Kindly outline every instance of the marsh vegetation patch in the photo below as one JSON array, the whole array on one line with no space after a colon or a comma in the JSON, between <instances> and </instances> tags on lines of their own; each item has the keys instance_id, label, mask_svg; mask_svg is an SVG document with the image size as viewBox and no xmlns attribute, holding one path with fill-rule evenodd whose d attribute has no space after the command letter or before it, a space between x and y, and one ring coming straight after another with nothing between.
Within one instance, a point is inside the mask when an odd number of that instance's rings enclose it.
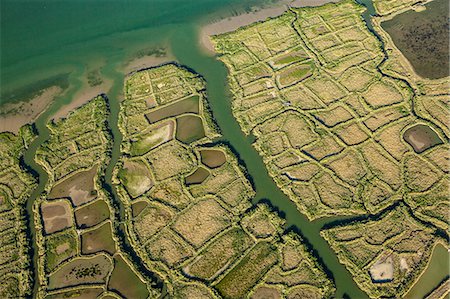
<instances>
[{"instance_id":1,"label":"marsh vegetation patch","mask_svg":"<svg viewBox=\"0 0 450 299\"><path fill-rule=\"evenodd\" d=\"M119 177L122 183L132 198L135 198L143 194L149 190L154 184L150 171L146 165L143 161L135 160L128 160L124 162L122 169L119 172Z\"/></svg>"},{"instance_id":2,"label":"marsh vegetation patch","mask_svg":"<svg viewBox=\"0 0 450 299\"><path fill-rule=\"evenodd\" d=\"M194 246L198 248L210 238L227 227L230 223L228 212L220 206L218 202L212 199L207 199L198 203L178 217L173 226L174 230L179 233L182 237Z\"/></svg>"},{"instance_id":3,"label":"marsh vegetation patch","mask_svg":"<svg viewBox=\"0 0 450 299\"><path fill-rule=\"evenodd\" d=\"M78 253L77 236L75 230L71 229L62 232L53 234L45 238L45 260L46 270L49 272L53 271L58 265L72 257L73 257Z\"/></svg>"},{"instance_id":4,"label":"marsh vegetation patch","mask_svg":"<svg viewBox=\"0 0 450 299\"><path fill-rule=\"evenodd\" d=\"M184 267L184 272L189 275L208 280L212 279L225 270L227 266L231 264L248 248L254 243L248 234L240 228L234 228L216 239L201 251L194 259L192 263Z\"/></svg>"},{"instance_id":5,"label":"marsh vegetation patch","mask_svg":"<svg viewBox=\"0 0 450 299\"><path fill-rule=\"evenodd\" d=\"M251 251L245 255L243 259L229 272L219 282L216 286L216 288L223 297L230 298L242 298L257 281L264 275L265 275L270 268L277 260L276 249L268 243L262 242L264 243L259 243L253 247Z\"/></svg>"},{"instance_id":6,"label":"marsh vegetation patch","mask_svg":"<svg viewBox=\"0 0 450 299\"><path fill-rule=\"evenodd\" d=\"M148 132L142 134L131 140L130 154L133 156L140 156L145 154L152 149L172 139L175 126L174 120L170 120L160 124L156 127Z\"/></svg>"},{"instance_id":7,"label":"marsh vegetation patch","mask_svg":"<svg viewBox=\"0 0 450 299\"><path fill-rule=\"evenodd\" d=\"M213 121L208 109L200 109L201 114L192 112L176 116L177 139L154 147L140 157L134 156L132 160L140 159L149 164L156 184L146 193L134 198L126 191L123 180L117 186L121 200L132 206L126 210L127 216L126 224L130 229L130 243L140 249L137 254L150 265L157 265L158 271L164 272L168 295L175 298L214 298L218 292L211 290L221 284L225 296L239 298L247 297L259 281L278 261L283 221L267 207L254 210L250 218L246 216L255 193L242 167L230 149L223 145L212 145L217 134ZM177 104L176 100L183 93L203 93L205 82L197 80L196 74L190 74L170 65L143 71L132 76L125 84L129 97L122 103L120 128L124 135L121 161L127 161L129 141L133 142L136 137L152 129L153 124L147 129L148 123L143 117L149 110L141 100L152 94L156 95L155 106L169 102ZM249 69L239 74L242 79L252 81L244 87L244 93L255 98L244 104L254 108L257 115L250 121L259 121L269 114L272 107L282 105L275 95L268 95L270 103L265 104L266 97L257 95L266 88L275 89L274 78L265 77L270 73L266 64L252 64L254 57L247 52L240 52L239 57L246 61L233 59L234 66L247 65ZM301 144L304 133L314 141L315 134L308 126L308 122L296 112L285 113L271 128L283 127L283 133L292 137L294 146ZM323 279L317 290L323 291L326 297L335 292L331 280ZM303 59L300 54L286 59L282 64ZM318 263L312 261L307 267L315 268L318 273L323 273ZM197 123L202 135L197 137L197 130L191 120ZM182 81L190 83L181 91L179 85ZM285 44L293 45L293 40L286 36ZM274 34L265 34L264 38L273 39ZM284 65L279 72L292 66ZM282 291L292 288L286 284ZM284 45L279 45L281 54ZM302 132L298 134L299 126Z\"/></svg>"}]
</instances>

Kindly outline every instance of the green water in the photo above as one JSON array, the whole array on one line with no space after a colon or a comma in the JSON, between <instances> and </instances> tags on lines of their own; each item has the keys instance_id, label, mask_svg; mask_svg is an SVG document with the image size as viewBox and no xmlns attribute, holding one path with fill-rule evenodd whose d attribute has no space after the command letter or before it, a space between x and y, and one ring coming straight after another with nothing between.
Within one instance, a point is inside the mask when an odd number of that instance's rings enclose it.
<instances>
[{"instance_id":1,"label":"green water","mask_svg":"<svg viewBox=\"0 0 450 299\"><path fill-rule=\"evenodd\" d=\"M439 244L434 248L431 259L426 269L420 277L417 283L413 285L409 292L403 298L408 299L423 298L428 294L432 292L442 281L449 277L449 272L450 266L449 262L450 258L450 254L444 246Z\"/></svg>"},{"instance_id":2,"label":"green water","mask_svg":"<svg viewBox=\"0 0 450 299\"><path fill-rule=\"evenodd\" d=\"M134 1L124 0L61 0L55 1L33 0L0 0L0 40L1 44L0 75L1 92L0 103L17 100L18 96L49 83L46 79L52 78L54 82L60 83L56 78L68 75L71 84L89 71L118 63L120 68L122 63L130 59L138 52L166 42L177 28L179 24L205 21L208 18L216 18L249 10L251 7L272 2L274 0L249 0L243 4L238 0L197 0L193 1L175 0L138 0ZM41 82L41 86L36 86L36 82ZM70 98L71 93L65 97Z\"/></svg>"},{"instance_id":3,"label":"green water","mask_svg":"<svg viewBox=\"0 0 450 299\"><path fill-rule=\"evenodd\" d=\"M284 213L288 226L294 226L301 231L308 241L318 253L328 269L332 271L338 290L336 297L341 298L345 292L353 298L363 298L367 297L356 285L352 279L350 273L338 262L337 258L324 239L320 237L319 232L325 221L311 222L304 216L298 212L294 203L287 198L277 187L272 179L268 174L261 158L257 152L252 146L252 138L246 136L242 133L238 124L231 112L231 104L226 81L227 70L222 63L202 52L197 43L190 42L196 39L198 27L186 25L180 26L184 29L177 32L171 40L171 49L181 64L187 65L205 77L207 84L207 97L213 111L213 115L222 132L223 140L231 145L238 154L249 174L252 178L257 192L254 203L267 198L272 205Z\"/></svg>"},{"instance_id":4,"label":"green water","mask_svg":"<svg viewBox=\"0 0 450 299\"><path fill-rule=\"evenodd\" d=\"M333 276L337 286L337 297L341 298L345 293L352 298L363 298L367 297L356 285L345 267L339 263L335 254L320 236L319 232L323 225L334 219L323 219L312 222L298 212L295 206L277 187L268 174L261 158L252 146L252 138L243 135L238 124L232 114L226 78L227 71L223 64L202 51L198 44L198 31L202 23L215 18L241 12L268 0L247 1L244 7L239 0L202 0L190 1L168 0L134 1L119 0L115 1L104 0L52 1L47 3L41 0L25 1L1 0L1 39L2 47L0 65L1 103L17 100L18 96L30 93L40 85L35 83L40 81L42 86L50 82L58 82L65 78L69 87L35 123L40 135L26 153L25 162L39 173L40 185L26 204L31 218L33 200L43 192L47 178L46 172L33 161L36 148L49 137L49 132L45 125L49 118L63 105L71 101L75 93L84 88L83 80L90 70L98 69L102 77L112 81L112 88L106 92L110 101L111 116L109 121L114 139L111 162L108 166L105 179L107 184L111 185L112 170L119 157L122 137L117 127L118 104L122 96L124 63L132 58L139 52L157 46L168 45L178 61L202 75L206 79L208 98L215 118L223 134L222 140L228 143L238 154L252 179L257 192L254 202L269 200L271 204L285 215L288 226L294 226L307 240ZM122 219L124 210L120 209L116 216ZM118 230L125 236L125 231L121 225Z\"/></svg>"}]
</instances>

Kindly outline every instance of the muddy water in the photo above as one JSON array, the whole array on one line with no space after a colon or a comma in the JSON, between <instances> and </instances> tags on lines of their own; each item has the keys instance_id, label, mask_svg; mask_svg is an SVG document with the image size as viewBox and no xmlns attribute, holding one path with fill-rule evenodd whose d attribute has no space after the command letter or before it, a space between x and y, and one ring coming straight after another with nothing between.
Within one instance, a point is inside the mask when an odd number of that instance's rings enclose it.
<instances>
[{"instance_id":1,"label":"muddy water","mask_svg":"<svg viewBox=\"0 0 450 299\"><path fill-rule=\"evenodd\" d=\"M395 44L402 52L412 65L416 72L423 77L434 79L450 76L449 59L449 0L435 0L425 5L426 10L418 12L412 10L398 15L392 19L384 22L381 25L390 35Z\"/></svg>"},{"instance_id":2,"label":"muddy water","mask_svg":"<svg viewBox=\"0 0 450 299\"><path fill-rule=\"evenodd\" d=\"M205 133L202 120L199 116L193 115L184 115L176 118L176 136L175 134L176 139L187 144L191 143L204 137L205 137Z\"/></svg>"},{"instance_id":3,"label":"muddy water","mask_svg":"<svg viewBox=\"0 0 450 299\"><path fill-rule=\"evenodd\" d=\"M406 142L412 146L415 152L420 153L436 145L443 143L436 132L428 126L423 124L419 124L407 129L404 133L403 137Z\"/></svg>"}]
</instances>

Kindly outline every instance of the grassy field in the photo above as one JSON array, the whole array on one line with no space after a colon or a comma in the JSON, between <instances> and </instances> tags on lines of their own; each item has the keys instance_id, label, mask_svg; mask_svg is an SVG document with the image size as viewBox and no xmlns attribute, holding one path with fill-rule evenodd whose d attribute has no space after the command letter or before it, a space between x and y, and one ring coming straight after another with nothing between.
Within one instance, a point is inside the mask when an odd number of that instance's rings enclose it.
<instances>
[{"instance_id":1,"label":"grassy field","mask_svg":"<svg viewBox=\"0 0 450 299\"><path fill-rule=\"evenodd\" d=\"M444 199L443 191L448 185L447 145L442 140L449 140L448 121L443 117L450 112L441 95L448 91L448 78L431 80L418 76L379 23L404 11L421 8L415 2L406 0L374 1L375 8L380 15L373 20L377 36L369 31L361 15L365 8L352 1L346 0L317 7L292 9L281 16L212 37L219 58L228 68L230 85L233 96L232 103L233 114L238 121L243 132L255 136L254 146L263 158L269 173L278 185L310 220L331 216L364 215L378 218L401 202L401 213L411 213L426 224L417 224L423 232L424 247L420 249L422 260L408 256L409 249L417 252L420 240L410 240L409 248L395 249L387 243L374 243L361 237L349 237L338 242L328 235L328 230L323 231L340 259L354 275L357 283L370 297L399 296L405 293L424 268L433 244L441 240L436 229L448 230L448 223L444 224L445 213L448 209L448 198ZM399 216L390 227L401 226L405 236L416 230L404 224ZM361 223L367 233L376 233L377 228ZM348 224L343 223L339 228L346 229ZM389 233L383 230L378 238ZM414 266L405 268L414 259ZM404 269L400 270L400 259Z\"/></svg>"},{"instance_id":2,"label":"grassy field","mask_svg":"<svg viewBox=\"0 0 450 299\"><path fill-rule=\"evenodd\" d=\"M0 297L8 298L18 296L24 297L31 296L31 272L29 266L31 262L28 251L31 245L26 232L26 220L23 215L26 201L31 194L33 190L37 185L35 178L25 169L20 161L23 157L23 155L28 146L35 137L33 130L31 126L23 126L17 135L10 133L0 133L0 140L0 228L0 265L0 275L2 279L0 286Z\"/></svg>"},{"instance_id":3,"label":"grassy field","mask_svg":"<svg viewBox=\"0 0 450 299\"><path fill-rule=\"evenodd\" d=\"M46 247L40 248L41 257L38 264L44 267L39 268L40 288L39 292L46 298L74 297L79 298L95 298L106 293L107 287L111 285L131 298L147 298L148 292L146 282L139 281L143 286L135 292L129 289L129 281L123 282L121 277L129 277L134 284L133 277L135 265L123 262L122 249L119 244L115 222L114 206L108 193L103 187L101 180L110 157L111 138L107 124L109 112L106 97L96 97L83 106L72 112L67 118L48 124L51 131L50 138L37 150L37 160L49 174L46 191L35 203L35 213L41 224L38 228L38 243L42 243ZM141 180L149 171L143 163L129 162L125 166L124 180L132 194L141 192L135 180Z\"/></svg>"},{"instance_id":4,"label":"grassy field","mask_svg":"<svg viewBox=\"0 0 450 299\"><path fill-rule=\"evenodd\" d=\"M201 77L176 65L169 64L161 67L153 68L132 74L125 82L126 99L121 104L119 127L124 137L122 143L122 156L115 171L117 192L127 209L127 226L130 232L132 245L136 248L148 267L163 277L169 296L176 298L215 298L221 294L226 297L243 298L250 295L262 280L268 279L267 273L280 266L280 251L283 246L284 221L265 204L252 208L251 200L255 193L245 174L245 170L238 162L234 154L224 145L214 143L214 138L219 136L204 97L205 83ZM138 194L130 192L131 175L123 171L129 161L129 152L133 156L132 160L149 166L146 176L153 179L153 184ZM176 124L175 138L156 142L144 150L137 151L134 144L164 125L172 121ZM326 299L334 293L333 281L326 276L320 264L305 250L303 258L311 262L307 265L321 278L322 285L314 286L313 294L322 294ZM295 80L306 75L302 66L285 75L281 80ZM266 69L255 67L247 79L266 75ZM284 292L303 293L295 290L302 281L281 288ZM143 186L147 180L136 175L136 186ZM304 265L299 264L292 267L301 272ZM300 52L292 60L301 60L303 56ZM199 110L191 109L194 98ZM258 90L262 86L254 86L248 93ZM300 249L304 246L299 240Z\"/></svg>"}]
</instances>

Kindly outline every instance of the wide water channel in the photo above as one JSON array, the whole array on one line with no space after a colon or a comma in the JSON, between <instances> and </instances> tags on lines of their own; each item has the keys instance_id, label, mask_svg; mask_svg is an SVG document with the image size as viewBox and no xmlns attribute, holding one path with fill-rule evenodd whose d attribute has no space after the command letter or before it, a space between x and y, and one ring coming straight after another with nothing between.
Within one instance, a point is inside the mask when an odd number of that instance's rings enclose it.
<instances>
[{"instance_id":1,"label":"wide water channel","mask_svg":"<svg viewBox=\"0 0 450 299\"><path fill-rule=\"evenodd\" d=\"M93 5L98 11L98 19L94 21L82 15L86 13L93 19L97 16L91 12L87 11L83 2L72 2L69 8L59 7L60 2L49 6L49 11L43 10L48 15L53 26L61 25L64 30L57 31L56 36L62 39L57 41L45 32L42 39L47 45L38 45L38 41L27 33L37 48L30 53L16 52L10 49L5 55L9 62L2 65L2 75L26 81L40 78L18 58L22 54L33 68L42 67L42 73L49 74L57 67L59 73L69 70L69 90L54 102L52 106L42 114L36 122L39 135L26 154L25 162L39 174L40 183L27 204L27 209L33 223L32 203L43 191L48 178L46 172L34 162L35 150L49 138L49 132L45 125L52 115L62 106L71 101L76 93L83 88L82 79L85 75L88 63L101 64L101 77L112 81L112 88L106 92L110 102L111 113L110 124L114 139L112 159L106 173L106 183L110 185L112 170L120 154L121 135L117 127L119 104L122 94L124 74L121 70L124 61L128 60L132 50L127 50L127 45L134 50L164 43L168 43L177 61L199 73L206 79L208 99L215 118L222 132L222 140L230 145L238 155L252 179L257 193L254 201L267 200L276 208L284 214L288 225L296 228L305 238L334 278L337 288L336 298L341 298L346 294L352 298L368 298L357 286L350 274L338 260L326 241L320 237L320 230L324 224L338 219L323 219L311 222L303 215L297 211L296 207L277 187L267 172L261 158L252 146L252 138L244 135L232 114L227 79L227 71L224 65L201 49L198 42L198 33L205 14L218 13L231 13L235 10L249 9L234 5L239 1L202 0L190 5L185 1L163 1L155 0L148 3L141 1L126 6L124 1L95 1ZM65 15L61 8L71 16L78 13L81 19L87 23L75 28L64 26L64 19L53 14ZM8 89L14 89L16 82L9 78L5 83ZM37 30L52 30L47 23ZM20 66L24 66L25 75L20 77ZM15 42L13 47L20 48L22 44ZM36 251L33 260L36 268L37 258ZM249 1L252 6L262 1ZM32 229L34 249L36 249L34 233ZM33 13L29 8L22 7L26 12ZM33 1L33 6L37 3L44 4L39 1ZM52 55L56 63L52 67ZM22 29L19 25L16 33ZM15 9L20 10L20 4ZM78 26L73 20L73 26ZM105 7L104 11L99 9Z\"/></svg>"}]
</instances>

